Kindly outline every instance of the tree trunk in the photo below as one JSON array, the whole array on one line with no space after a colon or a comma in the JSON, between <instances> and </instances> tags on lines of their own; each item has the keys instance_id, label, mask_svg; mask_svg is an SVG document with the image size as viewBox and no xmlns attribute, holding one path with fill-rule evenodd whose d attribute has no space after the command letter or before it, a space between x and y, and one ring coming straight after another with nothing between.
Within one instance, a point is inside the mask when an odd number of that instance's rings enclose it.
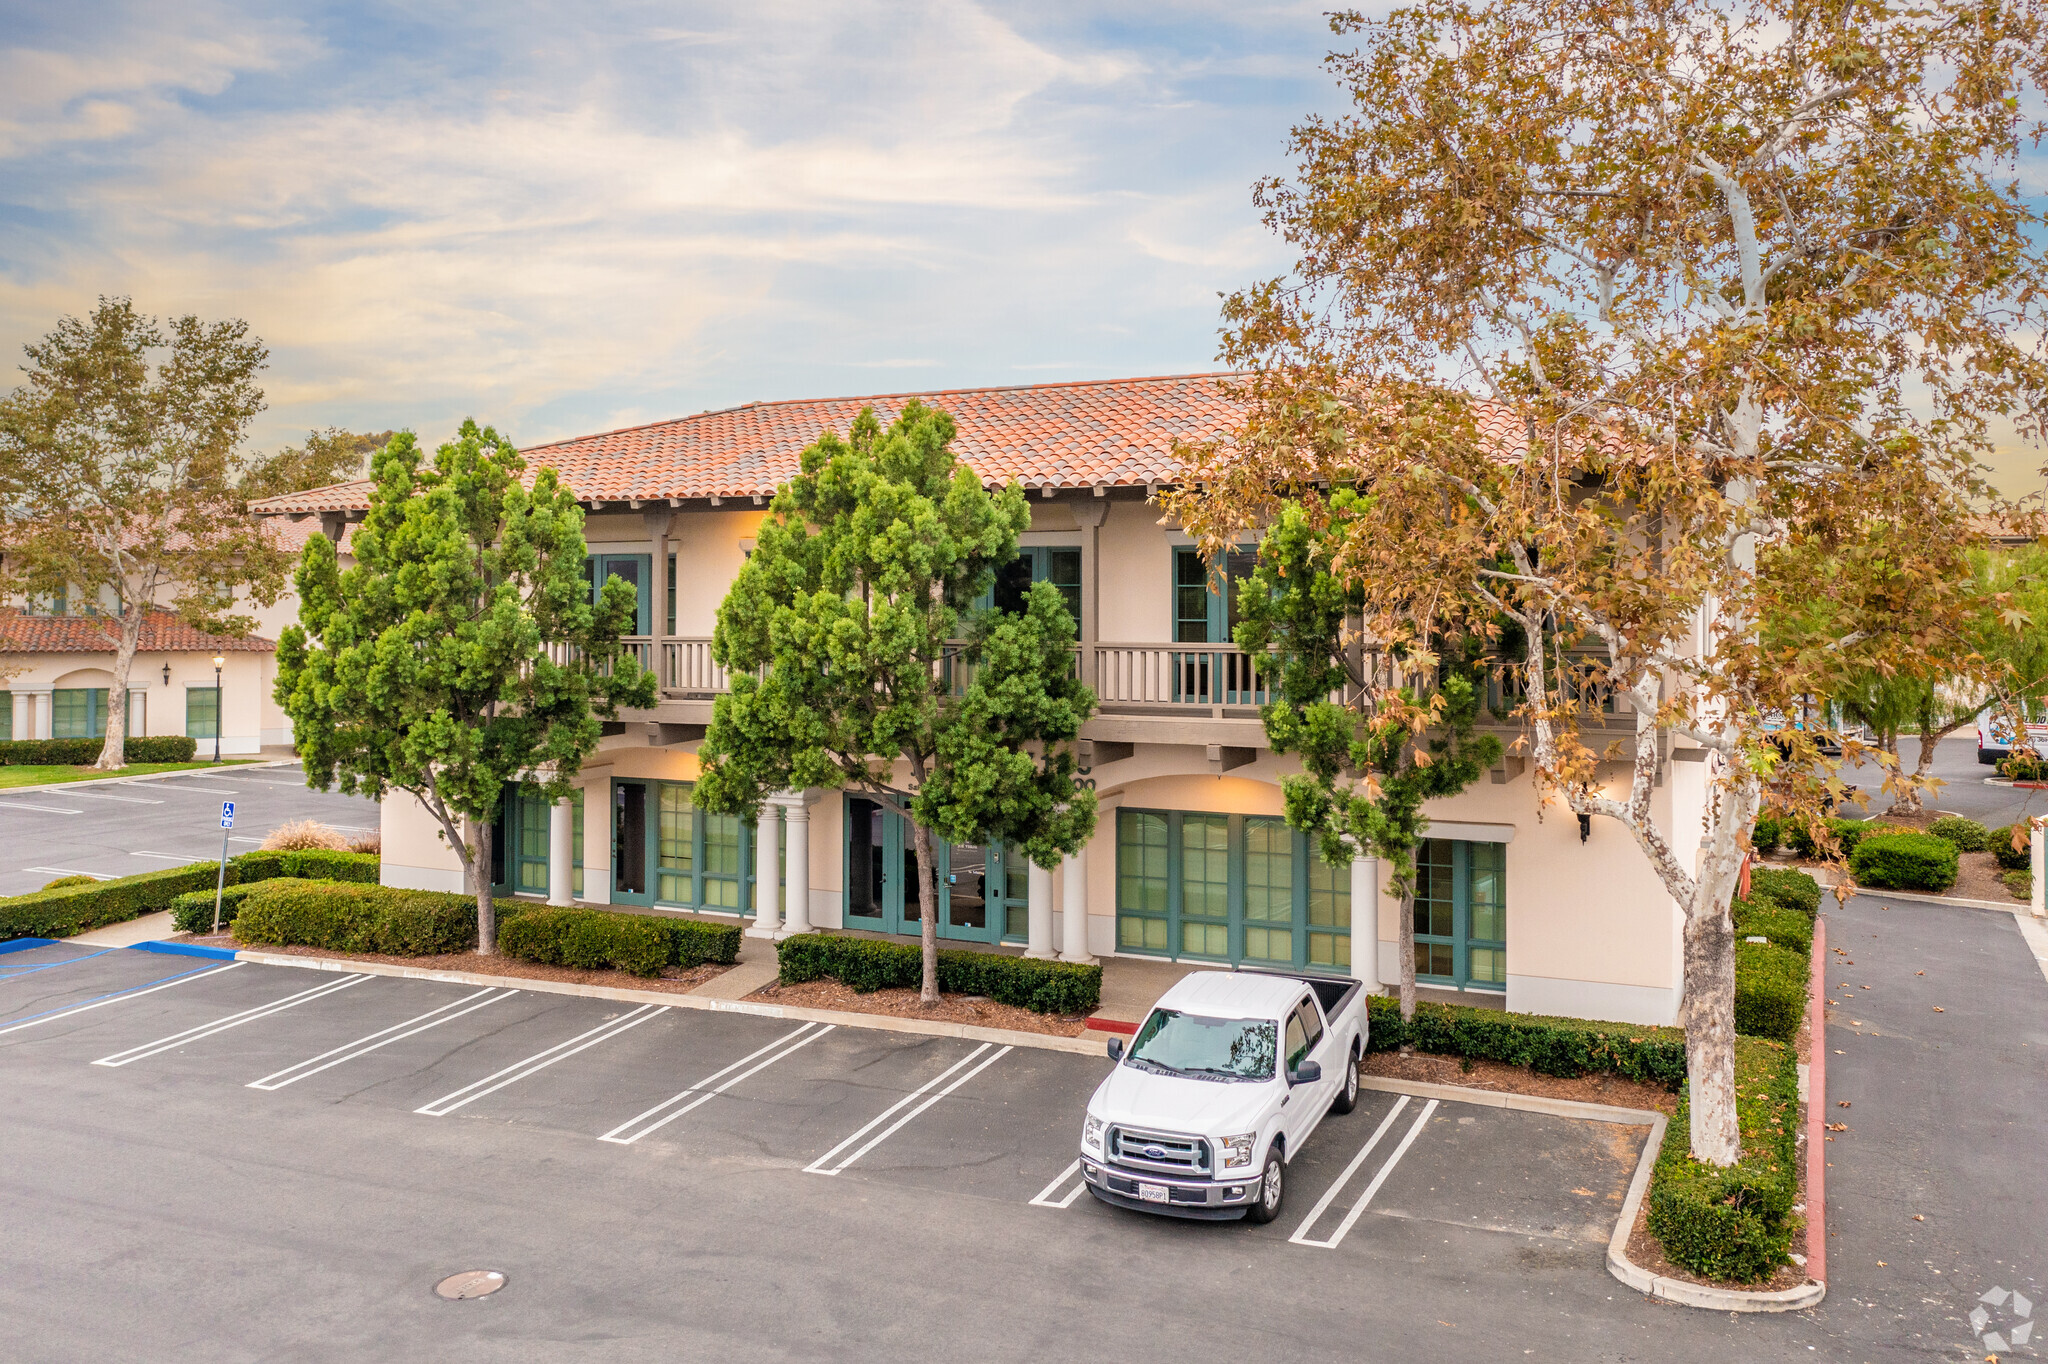
<instances>
[{"instance_id":1,"label":"tree trunk","mask_svg":"<svg viewBox=\"0 0 2048 1364\"><path fill-rule=\"evenodd\" d=\"M1921 811L1921 802L1917 789L1894 793L1889 812L1901 815L1918 815ZM1891 730L1881 735L1881 747L1892 758L1891 771L1895 773L1900 771L1899 757L1901 736L1900 730Z\"/></svg>"},{"instance_id":2,"label":"tree trunk","mask_svg":"<svg viewBox=\"0 0 2048 1364\"><path fill-rule=\"evenodd\" d=\"M474 841L475 856L467 869L477 904L478 954L485 956L496 955L496 935L495 906L490 878L493 837L493 824L484 821L472 819L467 822Z\"/></svg>"},{"instance_id":3,"label":"tree trunk","mask_svg":"<svg viewBox=\"0 0 2048 1364\"><path fill-rule=\"evenodd\" d=\"M937 895L935 891L935 872L929 831L914 820L910 820L917 865L917 899L920 921L922 965L920 993L920 1006L933 1007L939 1003L937 975Z\"/></svg>"},{"instance_id":4,"label":"tree trunk","mask_svg":"<svg viewBox=\"0 0 2048 1364\"><path fill-rule=\"evenodd\" d=\"M132 610L123 617L113 670L113 682L108 693L108 711L104 745L94 765L95 770L114 771L124 766L129 677L138 645L143 614Z\"/></svg>"},{"instance_id":5,"label":"tree trunk","mask_svg":"<svg viewBox=\"0 0 2048 1364\"><path fill-rule=\"evenodd\" d=\"M1412 889L1400 897L1398 906L1399 920L1399 959L1400 975L1398 1000L1400 1012L1404 1024L1412 1022L1416 1005L1416 959L1414 929L1414 895ZM1400 1051L1404 1055L1412 1054L1414 1049L1405 1033Z\"/></svg>"},{"instance_id":6,"label":"tree trunk","mask_svg":"<svg viewBox=\"0 0 2048 1364\"><path fill-rule=\"evenodd\" d=\"M1685 1031L1689 1090L1689 1138L1692 1157L1707 1164L1728 1166L1740 1158L1740 1136L1736 1116L1734 1086L1734 931L1725 897L1714 907L1702 903L1711 897L1703 884L1684 929L1684 995L1679 1021Z\"/></svg>"}]
</instances>

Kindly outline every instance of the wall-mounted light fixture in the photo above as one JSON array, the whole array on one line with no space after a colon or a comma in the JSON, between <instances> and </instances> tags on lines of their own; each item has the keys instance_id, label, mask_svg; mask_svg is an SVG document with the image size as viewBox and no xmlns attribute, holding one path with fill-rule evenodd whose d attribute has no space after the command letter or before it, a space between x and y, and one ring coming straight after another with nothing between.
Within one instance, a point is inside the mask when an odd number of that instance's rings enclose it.
<instances>
[{"instance_id":1,"label":"wall-mounted light fixture","mask_svg":"<svg viewBox=\"0 0 2048 1364\"><path fill-rule=\"evenodd\" d=\"M1590 814L1581 813L1577 816L1580 839L1583 845L1589 840L1591 823Z\"/></svg>"},{"instance_id":2,"label":"wall-mounted light fixture","mask_svg":"<svg viewBox=\"0 0 2048 1364\"><path fill-rule=\"evenodd\" d=\"M162 672L164 685L168 688L171 678L171 668L170 664L167 660L163 666Z\"/></svg>"}]
</instances>

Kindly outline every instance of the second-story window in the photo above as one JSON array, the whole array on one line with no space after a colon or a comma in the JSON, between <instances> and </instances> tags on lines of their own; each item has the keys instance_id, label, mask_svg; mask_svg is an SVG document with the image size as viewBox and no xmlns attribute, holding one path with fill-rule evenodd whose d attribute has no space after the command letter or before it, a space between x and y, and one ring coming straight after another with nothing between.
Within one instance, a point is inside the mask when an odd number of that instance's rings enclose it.
<instances>
[{"instance_id":1,"label":"second-story window","mask_svg":"<svg viewBox=\"0 0 2048 1364\"><path fill-rule=\"evenodd\" d=\"M591 582L593 603L606 578L615 576L636 590L635 622L631 633L640 636L650 636L653 607L653 590L652 556L648 554L600 554L590 555L586 562L586 578Z\"/></svg>"},{"instance_id":2,"label":"second-story window","mask_svg":"<svg viewBox=\"0 0 2048 1364\"><path fill-rule=\"evenodd\" d=\"M999 571L991 595L981 603L1011 613L1021 613L1025 596L1034 583L1050 582L1060 592L1075 623L1077 636L1083 632L1082 611L1082 552L1078 547L1031 546L1020 549L1016 559Z\"/></svg>"},{"instance_id":3,"label":"second-story window","mask_svg":"<svg viewBox=\"0 0 2048 1364\"><path fill-rule=\"evenodd\" d=\"M1252 550L1231 551L1220 566L1191 547L1177 547L1174 553L1173 613L1173 640L1178 643L1229 643L1237 620L1239 586L1249 577L1256 565L1256 552Z\"/></svg>"}]
</instances>

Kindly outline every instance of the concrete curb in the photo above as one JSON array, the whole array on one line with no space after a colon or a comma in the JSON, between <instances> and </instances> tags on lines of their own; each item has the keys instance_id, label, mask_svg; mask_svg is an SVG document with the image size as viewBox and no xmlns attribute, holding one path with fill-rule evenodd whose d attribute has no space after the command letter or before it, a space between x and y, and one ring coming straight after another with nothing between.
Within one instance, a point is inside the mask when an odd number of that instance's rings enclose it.
<instances>
[{"instance_id":1,"label":"concrete curb","mask_svg":"<svg viewBox=\"0 0 2048 1364\"><path fill-rule=\"evenodd\" d=\"M1809 1056L1805 1089L1807 1158L1805 1189L1807 1225L1807 1257L1805 1267L1811 1279L1825 1286L1827 1278L1826 1265L1825 1127L1826 1121L1826 1045L1824 999L1826 956L1826 918L1816 915L1810 955Z\"/></svg>"},{"instance_id":2,"label":"concrete curb","mask_svg":"<svg viewBox=\"0 0 2048 1364\"><path fill-rule=\"evenodd\" d=\"M1957 897L1945 897L1913 892L1906 892L1859 887L1858 897L1978 909L1986 909L2024 914L2028 911L2024 902L1997 902Z\"/></svg>"},{"instance_id":3,"label":"concrete curb","mask_svg":"<svg viewBox=\"0 0 2048 1364\"><path fill-rule=\"evenodd\" d=\"M954 1023L704 997L688 994L641 990L458 971L450 971L344 959L277 954L245 950L234 953L235 960L260 964L419 979L473 986L494 986L639 1004L654 1004L897 1032L950 1037L1100 1057L1104 1055L1102 1039L1064 1037Z\"/></svg>"},{"instance_id":4,"label":"concrete curb","mask_svg":"<svg viewBox=\"0 0 2048 1364\"><path fill-rule=\"evenodd\" d=\"M1771 1313L1795 1311L1817 1305L1825 1295L1826 1283L1817 1279L1792 1289L1769 1292L1742 1291L1696 1284L1654 1274L1634 1264L1627 1256L1627 1247L1669 1124L1663 1113L1422 1082L1392 1081L1369 1077L1361 1080L1361 1088L1421 1097L1625 1125L1649 1126L1650 1130L1607 1249L1607 1267L1622 1283L1657 1299L1710 1310Z\"/></svg>"},{"instance_id":5,"label":"concrete curb","mask_svg":"<svg viewBox=\"0 0 2048 1364\"><path fill-rule=\"evenodd\" d=\"M298 764L298 758L248 761L235 764L126 776L110 776L0 788L3 793L53 791L108 782L125 783L141 783L168 779L250 772Z\"/></svg>"}]
</instances>

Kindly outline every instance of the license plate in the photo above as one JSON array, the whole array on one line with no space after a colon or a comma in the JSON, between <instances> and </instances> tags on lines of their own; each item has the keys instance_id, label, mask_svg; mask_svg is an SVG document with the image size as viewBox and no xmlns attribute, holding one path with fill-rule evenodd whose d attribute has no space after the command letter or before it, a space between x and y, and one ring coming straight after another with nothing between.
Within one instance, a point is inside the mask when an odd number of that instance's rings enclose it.
<instances>
[{"instance_id":1,"label":"license plate","mask_svg":"<svg viewBox=\"0 0 2048 1364\"><path fill-rule=\"evenodd\" d=\"M1142 1201L1164 1203L1169 1200L1169 1192L1166 1186L1157 1184L1139 1183L1139 1196Z\"/></svg>"}]
</instances>

